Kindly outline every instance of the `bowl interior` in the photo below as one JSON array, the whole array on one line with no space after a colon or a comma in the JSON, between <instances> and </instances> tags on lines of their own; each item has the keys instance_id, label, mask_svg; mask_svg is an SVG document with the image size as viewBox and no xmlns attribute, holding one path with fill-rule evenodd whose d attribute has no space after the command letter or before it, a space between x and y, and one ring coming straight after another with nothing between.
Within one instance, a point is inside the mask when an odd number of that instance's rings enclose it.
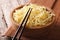
<instances>
[{"instance_id":1,"label":"bowl interior","mask_svg":"<svg viewBox=\"0 0 60 40\"><path fill-rule=\"evenodd\" d=\"M16 10L20 9L24 7L24 5L21 5L19 6L12 11L11 15L11 19L14 24L18 26L19 25L21 24L16 23L13 18L13 14L15 11ZM49 23L41 27L29 28L27 29L38 29L42 28L47 27L53 23L55 19L55 17L53 17L52 21ZM50 12L54 13L51 9L47 8L47 11L52 11ZM27 4L27 6L28 6L28 5Z\"/></svg>"}]
</instances>

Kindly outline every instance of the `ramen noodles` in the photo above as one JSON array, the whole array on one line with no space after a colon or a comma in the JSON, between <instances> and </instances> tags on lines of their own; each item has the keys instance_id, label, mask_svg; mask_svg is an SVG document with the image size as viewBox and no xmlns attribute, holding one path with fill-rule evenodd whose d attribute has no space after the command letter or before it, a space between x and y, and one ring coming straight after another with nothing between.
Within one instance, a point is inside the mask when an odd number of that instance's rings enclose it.
<instances>
[{"instance_id":1,"label":"ramen noodles","mask_svg":"<svg viewBox=\"0 0 60 40\"><path fill-rule=\"evenodd\" d=\"M53 18L54 15L55 17L55 14L50 12L51 11L48 11L46 7L42 6L39 6L35 4L29 4L27 7L27 5L22 8L15 10L15 12L13 14L13 18L15 21L15 22L19 24L20 22L20 25L25 16L29 8L32 8L32 10L29 18L26 24L26 27L30 28L31 27L38 27L39 26L40 27L45 25L51 22Z\"/></svg>"}]
</instances>

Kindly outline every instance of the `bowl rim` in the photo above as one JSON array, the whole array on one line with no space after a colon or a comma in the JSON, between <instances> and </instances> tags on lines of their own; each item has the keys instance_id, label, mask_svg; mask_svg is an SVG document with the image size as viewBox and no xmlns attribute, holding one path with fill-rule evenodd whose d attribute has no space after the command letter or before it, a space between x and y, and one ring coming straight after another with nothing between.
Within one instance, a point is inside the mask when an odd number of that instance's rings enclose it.
<instances>
[{"instance_id":1,"label":"bowl rim","mask_svg":"<svg viewBox=\"0 0 60 40\"><path fill-rule=\"evenodd\" d=\"M16 23L13 18L13 12L15 12L15 10L19 9L25 6L25 5L29 5L30 4L26 4L24 5L20 5L15 8L11 11L10 18L11 18L11 22L14 22L12 23L18 26L21 24ZM47 24L42 27L32 28L28 27L30 28L26 27L26 28L29 29L38 29L45 28L49 26L54 23L56 16L56 14L53 18L52 22L51 22ZM46 6L47 9L51 11L51 12L55 14L54 10L53 12L52 10L53 9L51 9L47 7ZM45 7L45 6L44 5L44 7Z\"/></svg>"}]
</instances>

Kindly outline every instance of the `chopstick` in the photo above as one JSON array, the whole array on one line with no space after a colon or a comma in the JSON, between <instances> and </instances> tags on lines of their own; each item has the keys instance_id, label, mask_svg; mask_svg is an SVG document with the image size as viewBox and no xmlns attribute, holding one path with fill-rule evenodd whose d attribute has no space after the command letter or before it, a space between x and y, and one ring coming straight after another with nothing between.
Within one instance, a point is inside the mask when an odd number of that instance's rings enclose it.
<instances>
[{"instance_id":1,"label":"chopstick","mask_svg":"<svg viewBox=\"0 0 60 40\"><path fill-rule=\"evenodd\" d=\"M19 27L16 32L12 39L13 40L15 40L19 32L20 32L19 39L17 40L20 40L21 37L24 29L28 20L29 17L32 10L32 8L29 8L29 9L26 14L21 24L20 26L19 24ZM25 19L26 19L26 20L25 21Z\"/></svg>"},{"instance_id":2,"label":"chopstick","mask_svg":"<svg viewBox=\"0 0 60 40\"><path fill-rule=\"evenodd\" d=\"M32 8L29 8L29 11L27 12L28 14L26 17L26 18L23 25L22 26L20 33L20 35L18 40L20 40L21 37L24 29L28 20L29 17L32 10Z\"/></svg>"}]
</instances>

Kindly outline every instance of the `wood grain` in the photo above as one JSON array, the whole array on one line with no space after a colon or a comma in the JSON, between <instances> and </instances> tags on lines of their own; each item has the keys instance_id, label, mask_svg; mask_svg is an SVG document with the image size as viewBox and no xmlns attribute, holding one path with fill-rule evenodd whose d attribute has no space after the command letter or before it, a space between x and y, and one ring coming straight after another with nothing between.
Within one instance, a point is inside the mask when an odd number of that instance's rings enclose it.
<instances>
[{"instance_id":1,"label":"wood grain","mask_svg":"<svg viewBox=\"0 0 60 40\"><path fill-rule=\"evenodd\" d=\"M5 21L3 16L3 12L1 8L1 5L0 7L0 36L3 34L7 27L6 26Z\"/></svg>"},{"instance_id":2,"label":"wood grain","mask_svg":"<svg viewBox=\"0 0 60 40\"><path fill-rule=\"evenodd\" d=\"M55 0L30 0L31 2L32 3L33 3L44 6L51 8Z\"/></svg>"},{"instance_id":3,"label":"wood grain","mask_svg":"<svg viewBox=\"0 0 60 40\"><path fill-rule=\"evenodd\" d=\"M53 10L55 11L56 15L56 21L54 26L53 24L53 26L50 30L50 32L48 38L51 40L60 40L60 7L59 3L60 5L60 0L57 0L57 2L54 7Z\"/></svg>"},{"instance_id":4,"label":"wood grain","mask_svg":"<svg viewBox=\"0 0 60 40\"><path fill-rule=\"evenodd\" d=\"M4 34L7 33L8 34L8 32L7 31L9 31L8 29L11 27L11 25L13 25L10 18L10 14L12 9L14 9L15 7L18 6L18 3L17 0L14 0L12 1L12 0L3 0L1 1L2 3L1 3L1 7L3 11L3 13L8 27L6 30ZM10 33L13 33L13 32L10 32ZM14 2L13 2L14 1ZM11 30L11 29L10 29Z\"/></svg>"},{"instance_id":5,"label":"wood grain","mask_svg":"<svg viewBox=\"0 0 60 40\"><path fill-rule=\"evenodd\" d=\"M4 32L4 30L6 30L5 28L6 28L6 25L4 19L2 19L3 15L4 14L5 19L8 25L8 29L10 25L13 25L11 24L9 16L10 16L10 13L12 9L15 8L17 6L22 4L24 4L28 2L28 0L0 0L0 30L2 30L2 32L0 31L2 33ZM54 7L53 10L56 13L56 20L54 25L53 24L51 28L50 27L47 35L44 35L42 37L40 37L40 39L37 39L37 38L28 38L28 37L22 37L23 40L60 40L60 0L57 0L57 2ZM43 1L43 0L30 0L32 3L35 3L39 5L44 5L44 6L51 8L52 5L53 5L53 3L55 0L45 0ZM3 30L3 29L5 29ZM9 20L9 21L8 20Z\"/></svg>"}]
</instances>

